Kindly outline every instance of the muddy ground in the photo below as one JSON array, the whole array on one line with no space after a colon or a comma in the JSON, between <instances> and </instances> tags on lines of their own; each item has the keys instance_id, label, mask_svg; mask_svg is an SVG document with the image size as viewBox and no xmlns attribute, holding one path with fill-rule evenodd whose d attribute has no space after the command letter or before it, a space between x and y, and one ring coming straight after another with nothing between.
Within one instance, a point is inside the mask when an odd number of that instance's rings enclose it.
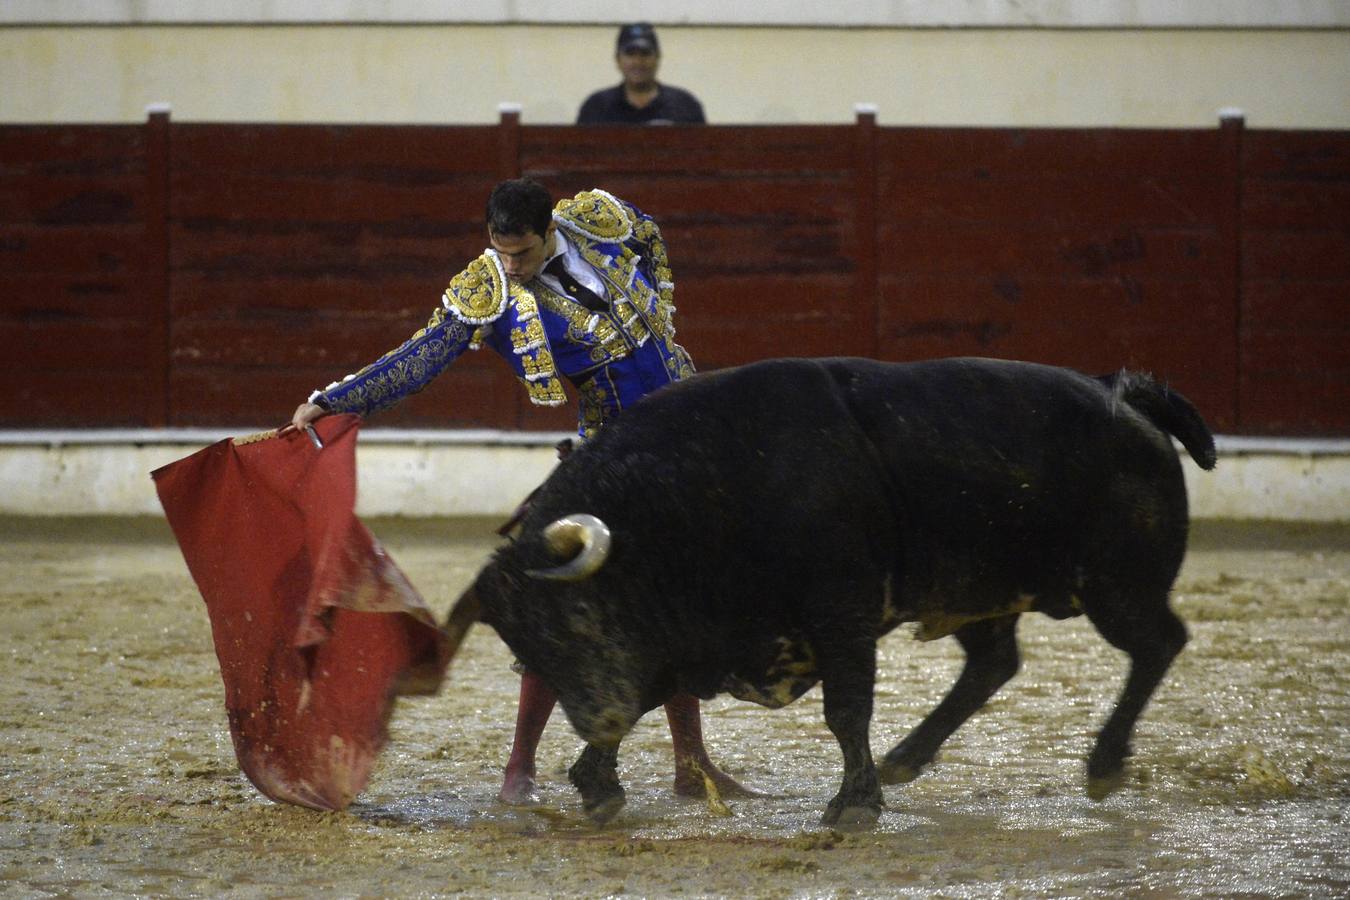
<instances>
[{"instance_id":1,"label":"muddy ground","mask_svg":"<svg viewBox=\"0 0 1350 900\"><path fill-rule=\"evenodd\" d=\"M603 829L586 822L564 772L581 745L557 713L540 752L542 805L528 809L504 808L494 800L511 735L516 685L507 650L489 629L474 631L440 696L401 700L388 747L366 791L345 814L325 814L274 804L257 793L235 767L205 610L166 528L156 520L6 520L0 528L0 896L297 896L1033 896L1346 896L1350 879L1350 528L1200 523L1174 598L1193 638L1141 720L1126 787L1100 804L1085 797L1082 760L1123 679L1124 660L1084 622L1023 618L1023 673L946 745L938 763L913 784L886 788L887 810L871 832L838 834L816 825L841 773L838 749L821 720L819 689L776 713L723 697L704 705L713 758L768 797L729 801L731 815L671 795L669 741L661 715L647 717L625 744L621 764L630 804ZM440 615L490 551L490 522L442 521L368 523ZM960 664L955 642L918 643L901 630L882 641L873 741L879 757L941 697Z\"/></svg>"}]
</instances>

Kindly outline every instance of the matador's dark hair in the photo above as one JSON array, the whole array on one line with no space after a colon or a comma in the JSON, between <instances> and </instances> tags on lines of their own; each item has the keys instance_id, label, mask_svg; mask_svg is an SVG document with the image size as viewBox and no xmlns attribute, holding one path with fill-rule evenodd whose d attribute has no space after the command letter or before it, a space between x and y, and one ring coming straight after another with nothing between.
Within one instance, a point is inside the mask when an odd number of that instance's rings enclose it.
<instances>
[{"instance_id":1,"label":"matador's dark hair","mask_svg":"<svg viewBox=\"0 0 1350 900\"><path fill-rule=\"evenodd\" d=\"M513 236L533 233L544 237L552 220L553 200L548 190L530 177L500 182L492 191L487 202L486 215L487 226L491 234Z\"/></svg>"}]
</instances>

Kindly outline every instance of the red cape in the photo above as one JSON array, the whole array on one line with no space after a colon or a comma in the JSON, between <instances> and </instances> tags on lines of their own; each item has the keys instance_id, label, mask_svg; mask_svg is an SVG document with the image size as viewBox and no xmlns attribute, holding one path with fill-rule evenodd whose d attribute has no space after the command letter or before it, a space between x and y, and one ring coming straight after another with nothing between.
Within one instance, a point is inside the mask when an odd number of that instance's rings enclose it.
<instances>
[{"instance_id":1,"label":"red cape","mask_svg":"<svg viewBox=\"0 0 1350 900\"><path fill-rule=\"evenodd\" d=\"M320 809L343 809L364 787L387 736L386 726L397 694L435 692L443 678L447 660L445 639L422 598L355 514L357 417L344 415L322 418L315 426L325 446L319 451L303 432L251 441L225 440L152 472L161 504L206 605L225 688L225 700L235 752L244 773L268 798Z\"/></svg>"}]
</instances>

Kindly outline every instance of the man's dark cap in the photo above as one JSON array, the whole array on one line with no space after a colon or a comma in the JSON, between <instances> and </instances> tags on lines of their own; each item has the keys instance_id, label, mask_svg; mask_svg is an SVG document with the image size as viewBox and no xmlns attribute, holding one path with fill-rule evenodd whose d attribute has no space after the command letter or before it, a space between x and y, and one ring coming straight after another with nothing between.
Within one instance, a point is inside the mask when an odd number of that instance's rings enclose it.
<instances>
[{"instance_id":1,"label":"man's dark cap","mask_svg":"<svg viewBox=\"0 0 1350 900\"><path fill-rule=\"evenodd\" d=\"M616 45L617 51L621 52L642 49L649 50L655 53L660 53L659 44L653 28L650 24L645 22L624 25L620 28Z\"/></svg>"}]
</instances>

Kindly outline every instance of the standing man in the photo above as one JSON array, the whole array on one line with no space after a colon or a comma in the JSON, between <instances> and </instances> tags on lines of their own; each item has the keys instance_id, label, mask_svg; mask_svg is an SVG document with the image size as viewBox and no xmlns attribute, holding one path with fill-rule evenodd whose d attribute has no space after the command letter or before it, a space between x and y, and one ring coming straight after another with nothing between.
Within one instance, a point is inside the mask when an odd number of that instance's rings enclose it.
<instances>
[{"instance_id":1,"label":"standing man","mask_svg":"<svg viewBox=\"0 0 1350 900\"><path fill-rule=\"evenodd\" d=\"M623 79L621 85L597 91L590 95L580 108L576 124L662 124L681 123L704 124L705 119L701 103L688 91L658 82L656 76L660 61L660 49L654 30L649 23L637 23L621 26L616 47L616 62Z\"/></svg>"},{"instance_id":2,"label":"standing man","mask_svg":"<svg viewBox=\"0 0 1350 900\"><path fill-rule=\"evenodd\" d=\"M490 248L452 279L426 326L372 364L314 393L297 408L287 429L302 428L325 414L340 412L368 416L423 388L466 350L486 345L508 360L535 405L557 406L567 402L563 382L570 383L580 397L579 433L587 438L643 395L693 373L691 357L674 340L673 280L656 222L631 205L597 189L554 204L548 190L528 178L499 183L489 195L486 217ZM537 675L522 673L516 733L499 798L507 803L523 803L533 799L536 748L557 698ZM698 797L706 791L699 767L726 793L747 792L711 763L703 743L698 699L680 694L666 704L675 757L675 792Z\"/></svg>"}]
</instances>

